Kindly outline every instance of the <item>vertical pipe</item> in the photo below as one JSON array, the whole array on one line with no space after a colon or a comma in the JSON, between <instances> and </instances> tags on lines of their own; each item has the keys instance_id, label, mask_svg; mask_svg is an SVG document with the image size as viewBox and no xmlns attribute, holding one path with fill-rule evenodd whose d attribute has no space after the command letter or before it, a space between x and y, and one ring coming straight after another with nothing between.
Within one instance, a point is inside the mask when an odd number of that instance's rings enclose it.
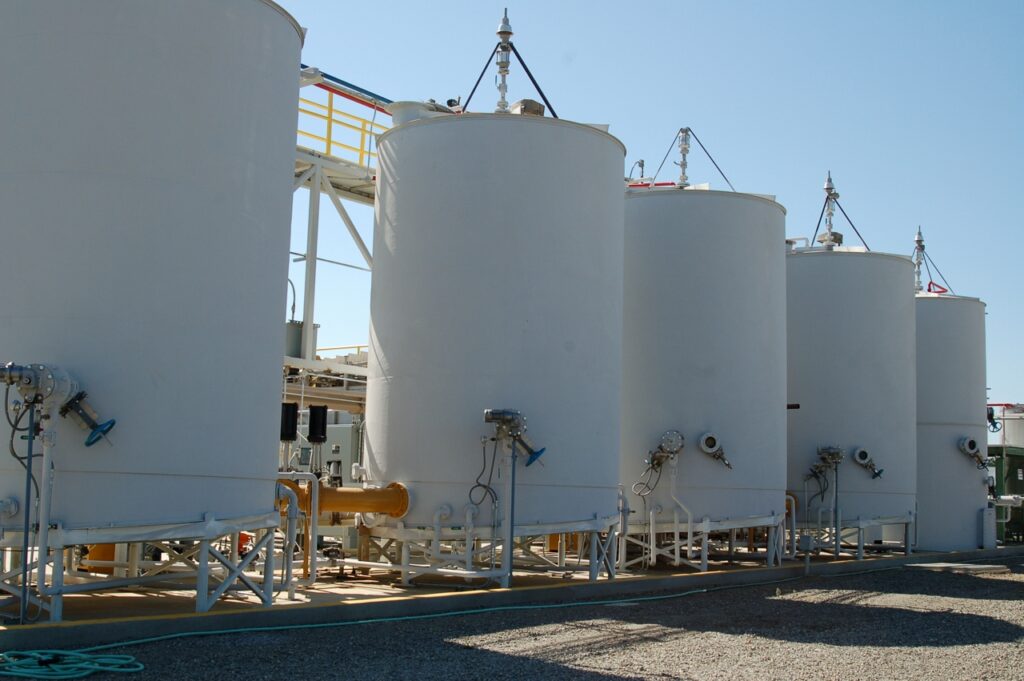
<instances>
[{"instance_id":1,"label":"vertical pipe","mask_svg":"<svg viewBox=\"0 0 1024 681\"><path fill-rule=\"evenodd\" d=\"M401 580L403 585L409 585L411 577L410 574L410 542L406 541L402 541L400 550L401 572Z\"/></svg>"},{"instance_id":2,"label":"vertical pipe","mask_svg":"<svg viewBox=\"0 0 1024 681\"><path fill-rule=\"evenodd\" d=\"M326 126L326 135L325 152L328 156L332 155L333 139L334 107L334 93L328 90L328 106ZM360 155L360 165L362 165L362 159Z\"/></svg>"},{"instance_id":3,"label":"vertical pipe","mask_svg":"<svg viewBox=\"0 0 1024 681\"><path fill-rule=\"evenodd\" d=\"M465 558L465 567L468 572L473 570L475 539L475 519L477 507L471 505L467 505L465 514L466 518L465 523L466 535Z\"/></svg>"},{"instance_id":4,"label":"vertical pipe","mask_svg":"<svg viewBox=\"0 0 1024 681\"><path fill-rule=\"evenodd\" d=\"M316 165L309 184L309 199L305 264L302 341L302 359L315 359L315 330L314 312L316 277L318 250L318 238L320 195L322 176L322 169L320 165Z\"/></svg>"},{"instance_id":5,"label":"vertical pipe","mask_svg":"<svg viewBox=\"0 0 1024 681\"><path fill-rule=\"evenodd\" d=\"M50 622L60 622L62 619L63 591L63 585L64 573L67 568L65 551L59 550L55 555L55 561L52 579L53 583L52 588L53 595L50 600ZM56 557L58 554L60 557L59 562ZM45 582L39 582L41 587Z\"/></svg>"},{"instance_id":6,"label":"vertical pipe","mask_svg":"<svg viewBox=\"0 0 1024 681\"><path fill-rule=\"evenodd\" d=\"M128 545L128 571L126 576L133 578L139 576L139 560L142 544L138 542L134 542L129 544Z\"/></svg>"},{"instance_id":7,"label":"vertical pipe","mask_svg":"<svg viewBox=\"0 0 1024 681\"><path fill-rule=\"evenodd\" d=\"M27 442L25 488L23 511L24 515L23 528L22 554L21 593L19 608L19 624L27 624L29 589L29 560L31 501L33 469L33 444L35 436L35 404L26 404L29 411L28 431L26 436Z\"/></svg>"},{"instance_id":8,"label":"vertical pipe","mask_svg":"<svg viewBox=\"0 0 1024 681\"><path fill-rule=\"evenodd\" d=\"M607 568L608 576L608 580L614 580L617 573L618 557L617 553L618 549L618 533L613 527L609 533Z\"/></svg>"},{"instance_id":9,"label":"vertical pipe","mask_svg":"<svg viewBox=\"0 0 1024 681\"><path fill-rule=\"evenodd\" d=\"M842 516L841 509L836 509L836 530L834 552L835 557L839 558L841 554L842 522Z\"/></svg>"},{"instance_id":10,"label":"vertical pipe","mask_svg":"<svg viewBox=\"0 0 1024 681\"><path fill-rule=\"evenodd\" d=\"M513 563L512 556L514 549L515 517L515 491L516 479L517 445L515 439L511 439L511 463L509 505L509 513L506 521L508 525L505 540L505 548L503 552L503 570L506 574L503 578L503 585L506 589L511 586L512 580Z\"/></svg>"},{"instance_id":11,"label":"vertical pipe","mask_svg":"<svg viewBox=\"0 0 1024 681\"><path fill-rule=\"evenodd\" d=\"M673 539L674 565L678 567L681 563L680 558L680 544L679 515L678 508L674 506L673 511L674 535Z\"/></svg>"},{"instance_id":12,"label":"vertical pipe","mask_svg":"<svg viewBox=\"0 0 1024 681\"><path fill-rule=\"evenodd\" d=\"M196 581L196 608L197 612L206 612L210 608L209 599L209 539L202 539L200 542Z\"/></svg>"},{"instance_id":13,"label":"vertical pipe","mask_svg":"<svg viewBox=\"0 0 1024 681\"><path fill-rule=\"evenodd\" d=\"M841 514L838 505L838 472L839 464L837 463L834 468L833 503L834 537L834 553L836 558L840 557L841 541Z\"/></svg>"},{"instance_id":14,"label":"vertical pipe","mask_svg":"<svg viewBox=\"0 0 1024 681\"><path fill-rule=\"evenodd\" d=\"M287 590L289 600L294 600L293 563L297 530L298 508L298 499L296 493L289 487L278 482L277 493L279 499L287 498L288 504L286 534L283 555L283 585ZM273 544L267 549L270 553L273 549ZM271 570L269 579L273 580L273 574Z\"/></svg>"},{"instance_id":15,"label":"vertical pipe","mask_svg":"<svg viewBox=\"0 0 1024 681\"><path fill-rule=\"evenodd\" d=\"M657 560L656 545L656 536L655 513L654 507L652 508L649 514L649 525L647 555L647 567L653 567Z\"/></svg>"},{"instance_id":16,"label":"vertical pipe","mask_svg":"<svg viewBox=\"0 0 1024 681\"><path fill-rule=\"evenodd\" d=\"M707 572L708 568L708 548L709 550L710 518L704 517L702 524L701 553L701 572Z\"/></svg>"},{"instance_id":17,"label":"vertical pipe","mask_svg":"<svg viewBox=\"0 0 1024 681\"><path fill-rule=\"evenodd\" d=\"M790 550L784 552L791 558L795 558L797 551L797 532L796 528L797 500L796 495L787 494L786 498L789 503L790 510L789 517ZM806 492L805 494L805 504L806 502Z\"/></svg>"},{"instance_id":18,"label":"vertical pipe","mask_svg":"<svg viewBox=\"0 0 1024 681\"><path fill-rule=\"evenodd\" d=\"M274 546L275 542L274 538L275 532L275 528L271 528L267 531L266 556L264 566L261 599L264 605L269 606L273 604L274 592ZM289 583L288 588L288 595L290 599L293 597L293 588ZM294 519L289 518L288 527L294 531ZM294 539L294 533L290 536ZM253 550L256 550L257 543Z\"/></svg>"},{"instance_id":19,"label":"vertical pipe","mask_svg":"<svg viewBox=\"0 0 1024 681\"><path fill-rule=\"evenodd\" d=\"M597 531L593 531L589 533L589 577L590 581L597 581L600 570L600 563L598 557L598 551L599 535Z\"/></svg>"},{"instance_id":20,"label":"vertical pipe","mask_svg":"<svg viewBox=\"0 0 1024 681\"><path fill-rule=\"evenodd\" d=\"M59 621L62 612L63 574L57 575L55 565L54 584L51 588L46 587L46 574L49 557L49 532L53 485L53 431L43 432L43 454L41 470L44 476L40 491L37 536L37 578L36 591L42 597L51 596L51 621ZM60 547L61 563L62 571L64 564L62 547Z\"/></svg>"}]
</instances>

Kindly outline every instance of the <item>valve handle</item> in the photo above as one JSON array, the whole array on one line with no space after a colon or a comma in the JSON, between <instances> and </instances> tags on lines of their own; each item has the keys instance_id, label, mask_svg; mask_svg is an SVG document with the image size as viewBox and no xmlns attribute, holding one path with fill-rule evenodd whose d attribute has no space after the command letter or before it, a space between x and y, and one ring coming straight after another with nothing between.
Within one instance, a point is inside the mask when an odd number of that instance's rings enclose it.
<instances>
[{"instance_id":1,"label":"valve handle","mask_svg":"<svg viewBox=\"0 0 1024 681\"><path fill-rule=\"evenodd\" d=\"M546 447L536 450L532 450L529 455L528 459L525 465L528 467L539 459L543 455L546 450Z\"/></svg>"},{"instance_id":2,"label":"valve handle","mask_svg":"<svg viewBox=\"0 0 1024 681\"><path fill-rule=\"evenodd\" d=\"M85 446L90 447L94 445L98 442L108 433L113 429L116 424L115 418L95 426L85 440Z\"/></svg>"}]
</instances>

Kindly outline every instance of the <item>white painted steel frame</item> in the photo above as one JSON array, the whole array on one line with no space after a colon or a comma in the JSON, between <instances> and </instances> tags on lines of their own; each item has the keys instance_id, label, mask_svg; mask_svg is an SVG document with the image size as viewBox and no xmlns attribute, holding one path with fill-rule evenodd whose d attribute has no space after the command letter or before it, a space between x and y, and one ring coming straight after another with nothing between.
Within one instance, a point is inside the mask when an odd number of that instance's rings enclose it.
<instances>
[{"instance_id":1,"label":"white painted steel frame","mask_svg":"<svg viewBox=\"0 0 1024 681\"><path fill-rule=\"evenodd\" d=\"M315 361L315 306L320 220L320 198L322 192L327 195L368 267L372 268L373 263L372 256L341 200L342 196L357 199L355 195L336 189L331 178L341 173L347 176L353 174L358 177L368 176L370 169L350 165L339 160L299 147L297 151L297 164L308 167L297 175L293 184L293 191L305 186L308 191L308 207L306 241L306 250L304 254L303 321L301 351L303 360Z\"/></svg>"},{"instance_id":2,"label":"white painted steel frame","mask_svg":"<svg viewBox=\"0 0 1024 681\"><path fill-rule=\"evenodd\" d=\"M826 512L831 516L832 508L819 509L819 522L810 524L798 522L791 531L795 533L798 531L810 534L815 537L820 547L825 548L831 546L832 554L837 557L842 554L844 530L854 530L856 534L856 560L862 560L865 554L866 531L873 528L883 528L901 525L903 542L896 550L901 550L907 555L912 555L914 548L913 536L917 515L911 511L902 516L883 516L849 520L843 517L840 509L836 519L827 524L820 522L821 512Z\"/></svg>"},{"instance_id":3,"label":"white painted steel frame","mask_svg":"<svg viewBox=\"0 0 1024 681\"><path fill-rule=\"evenodd\" d=\"M430 574L497 581L507 586L510 575L505 563L506 532L504 528L477 527L468 522L460 528L438 525L433 529L406 528L400 521L397 525L369 527L369 536L379 556L378 560L342 559L339 563L347 566L399 571L404 585L416 577ZM530 545L537 539L553 534L579 533L588 536L588 573L591 580L597 580L602 572L610 579L614 579L618 565L617 516L602 519L547 525L517 526L514 531L513 568L537 564L565 568L564 547L559 550L560 560L553 563L535 552ZM487 563L489 556L494 568L480 567L481 563Z\"/></svg>"},{"instance_id":4,"label":"white painted steel frame","mask_svg":"<svg viewBox=\"0 0 1024 681\"><path fill-rule=\"evenodd\" d=\"M708 516L696 521L681 522L678 511L674 509L671 521L659 520L660 511L652 510L645 522L632 524L619 536L618 569L627 569L637 564L644 569L655 565L659 557L664 557L674 566L686 565L705 573L708 569L711 537L713 533L730 532L730 547L736 530L765 528L769 531L764 559L769 567L780 565L785 554L785 517L773 515L712 521ZM639 547L640 555L632 560L626 555L629 546Z\"/></svg>"}]
</instances>

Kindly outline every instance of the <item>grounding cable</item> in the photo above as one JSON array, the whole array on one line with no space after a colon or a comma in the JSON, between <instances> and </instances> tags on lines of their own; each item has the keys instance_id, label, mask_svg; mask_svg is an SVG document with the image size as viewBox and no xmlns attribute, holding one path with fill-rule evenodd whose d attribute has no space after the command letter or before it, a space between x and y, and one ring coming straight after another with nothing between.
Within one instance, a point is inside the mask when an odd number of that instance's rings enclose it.
<instances>
[{"instance_id":1,"label":"grounding cable","mask_svg":"<svg viewBox=\"0 0 1024 681\"><path fill-rule=\"evenodd\" d=\"M809 243L813 244L818 233L820 229L821 223L826 209L828 205L829 197L826 197L823 203L822 207L816 227L814 232Z\"/></svg>"},{"instance_id":2,"label":"grounding cable","mask_svg":"<svg viewBox=\"0 0 1024 681\"><path fill-rule=\"evenodd\" d=\"M556 112L519 52L513 42L509 41L508 45L520 64L523 68L526 75L547 107L554 119L559 119ZM468 112L468 106L480 84L490 65L492 59L501 45L501 41L495 45L474 85L462 106L462 113Z\"/></svg>"},{"instance_id":3,"label":"grounding cable","mask_svg":"<svg viewBox=\"0 0 1024 681\"><path fill-rule=\"evenodd\" d=\"M515 46L513 42L509 41L509 46L523 68L524 71L542 99L547 106L553 118L558 119L557 115L543 91L537 82L523 59Z\"/></svg>"},{"instance_id":4,"label":"grounding cable","mask_svg":"<svg viewBox=\"0 0 1024 681\"><path fill-rule=\"evenodd\" d=\"M862 236L848 216L847 214L837 199L833 200L837 206L840 210L847 221L853 229L856 234L861 241L865 248L869 251L871 250Z\"/></svg>"},{"instance_id":5,"label":"grounding cable","mask_svg":"<svg viewBox=\"0 0 1024 681\"><path fill-rule=\"evenodd\" d=\"M472 98L481 82L489 67L492 59L496 53L500 43L497 43L487 59L483 68L468 96L465 103L462 106L462 112L468 112L468 106Z\"/></svg>"},{"instance_id":6,"label":"grounding cable","mask_svg":"<svg viewBox=\"0 0 1024 681\"><path fill-rule=\"evenodd\" d=\"M939 269L937 265L928 253L925 250L924 254L926 265L929 261L933 267L934 266L936 271L939 275L943 282L946 286L950 293L956 295L954 291L949 283ZM929 277L931 277L930 270L929 268Z\"/></svg>"},{"instance_id":7,"label":"grounding cable","mask_svg":"<svg viewBox=\"0 0 1024 681\"><path fill-rule=\"evenodd\" d=\"M692 128L687 128L687 129L715 167L733 192L737 192L734 187L710 153L700 140Z\"/></svg>"},{"instance_id":8,"label":"grounding cable","mask_svg":"<svg viewBox=\"0 0 1024 681\"><path fill-rule=\"evenodd\" d=\"M668 148L652 179L652 183L656 179L677 141L681 133L685 131L690 133L720 174L732 191L736 192L735 188L707 149L703 144L695 133L692 128L686 127L677 131Z\"/></svg>"}]
</instances>

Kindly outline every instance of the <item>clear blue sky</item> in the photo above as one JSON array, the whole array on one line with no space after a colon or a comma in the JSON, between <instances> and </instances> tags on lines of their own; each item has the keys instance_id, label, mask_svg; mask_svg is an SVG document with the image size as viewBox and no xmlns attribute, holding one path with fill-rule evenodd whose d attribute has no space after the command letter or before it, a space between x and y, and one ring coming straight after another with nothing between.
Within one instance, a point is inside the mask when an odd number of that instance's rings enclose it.
<instances>
[{"instance_id":1,"label":"clear blue sky","mask_svg":"<svg viewBox=\"0 0 1024 681\"><path fill-rule=\"evenodd\" d=\"M504 5L508 7L516 44L562 119L607 123L628 148L626 169L639 157L656 167L678 127L691 125L740 191L775 194L788 211L787 234L809 236L818 220L825 172L831 168L843 205L873 250L910 254L917 225L923 226L929 252L959 294L981 297L988 303L988 381L992 401L1024 401L1024 364L1019 358L1024 330L1019 275L1024 247L1019 201L1024 153L1024 2L645 2L405 2L361 5L323 0L279 0L308 30L303 61L394 100L466 96L496 40L494 33ZM366 343L370 274L324 265L319 268L317 310L321 345ZM362 262L327 200L323 201L320 255L353 263ZM304 251L307 194L295 194L292 250ZM691 154L690 181L724 185L700 152ZM491 110L497 98L491 69L473 100L474 110ZM509 100L535 96L522 70L513 64ZM372 243L372 210L348 204L365 240ZM291 277L301 291L302 264L292 264Z\"/></svg>"}]
</instances>

